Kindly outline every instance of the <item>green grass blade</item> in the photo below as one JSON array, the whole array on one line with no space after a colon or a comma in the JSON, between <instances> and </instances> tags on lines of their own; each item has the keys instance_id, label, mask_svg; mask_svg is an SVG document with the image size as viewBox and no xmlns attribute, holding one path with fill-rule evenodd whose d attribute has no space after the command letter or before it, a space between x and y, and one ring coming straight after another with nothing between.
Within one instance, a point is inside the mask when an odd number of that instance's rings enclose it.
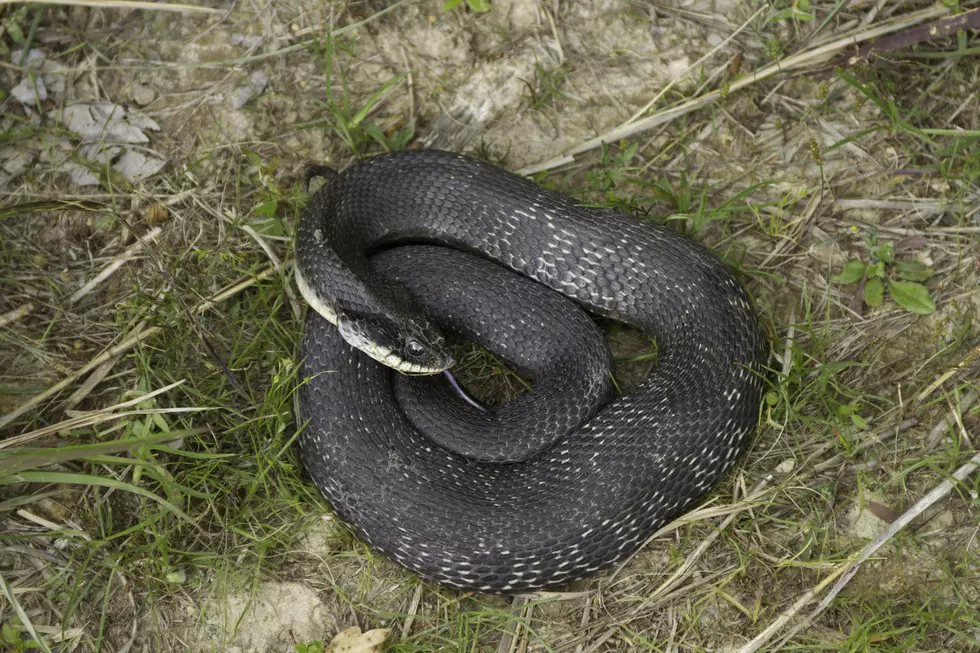
<instances>
[{"instance_id":1,"label":"green grass blade","mask_svg":"<svg viewBox=\"0 0 980 653\"><path fill-rule=\"evenodd\" d=\"M151 492L127 483L112 479L83 474L52 471L27 471L19 473L0 476L0 486L24 483L55 483L105 487L133 493L156 502L173 514L193 526L199 531L203 533L203 529L189 516L173 504Z\"/></svg>"},{"instance_id":2,"label":"green grass blade","mask_svg":"<svg viewBox=\"0 0 980 653\"><path fill-rule=\"evenodd\" d=\"M146 438L132 438L103 443L91 444L0 453L0 476L18 473L24 470L47 466L99 455L105 455L153 444L177 440L183 437L201 433L204 429L191 429L157 434Z\"/></svg>"}]
</instances>

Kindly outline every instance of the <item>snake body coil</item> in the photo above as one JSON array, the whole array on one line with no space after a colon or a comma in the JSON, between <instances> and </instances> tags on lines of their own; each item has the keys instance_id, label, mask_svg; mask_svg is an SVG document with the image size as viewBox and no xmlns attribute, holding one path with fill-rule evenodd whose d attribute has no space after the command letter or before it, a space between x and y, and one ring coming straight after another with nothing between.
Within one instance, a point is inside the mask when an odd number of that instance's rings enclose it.
<instances>
[{"instance_id":1,"label":"snake body coil","mask_svg":"<svg viewBox=\"0 0 980 653\"><path fill-rule=\"evenodd\" d=\"M632 554L654 530L676 517L712 487L730 467L754 430L763 386L764 338L745 292L719 260L693 241L661 226L618 213L578 207L572 200L482 161L441 151L416 150L382 156L356 165L327 181L310 203L296 233L297 282L312 307L302 345L301 417L308 422L300 439L303 464L333 508L368 543L423 576L446 585L473 590L512 592L555 587L584 577ZM446 331L498 339L485 345L529 371L546 394L537 404L517 402L483 415L448 394L434 377L405 377L375 360L410 373L431 374L452 365L441 335ZM576 307L552 291L558 291L591 312L625 322L657 338L658 365L640 388L593 411L591 405L608 397L608 355L545 353L529 334L534 328L560 344L575 337L589 343L591 323L551 328L535 310L575 320ZM426 397L442 403L445 413L417 406ZM427 247L397 248L370 259L373 253L406 242ZM539 427L557 427L557 435L529 433ZM438 255L433 245L467 252ZM584 414L573 392L588 398ZM419 430L428 426L439 432L430 437Z\"/></svg>"}]
</instances>

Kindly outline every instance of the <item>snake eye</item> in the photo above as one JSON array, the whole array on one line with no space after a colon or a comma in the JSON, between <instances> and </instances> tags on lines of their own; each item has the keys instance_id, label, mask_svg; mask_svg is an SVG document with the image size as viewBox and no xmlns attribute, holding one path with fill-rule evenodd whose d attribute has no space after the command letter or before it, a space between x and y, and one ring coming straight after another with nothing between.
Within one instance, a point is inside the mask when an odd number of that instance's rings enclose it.
<instances>
[{"instance_id":1,"label":"snake eye","mask_svg":"<svg viewBox=\"0 0 980 653\"><path fill-rule=\"evenodd\" d=\"M407 341L405 348L407 355L415 359L420 359L425 355L426 351L425 347L417 340L412 339Z\"/></svg>"}]
</instances>

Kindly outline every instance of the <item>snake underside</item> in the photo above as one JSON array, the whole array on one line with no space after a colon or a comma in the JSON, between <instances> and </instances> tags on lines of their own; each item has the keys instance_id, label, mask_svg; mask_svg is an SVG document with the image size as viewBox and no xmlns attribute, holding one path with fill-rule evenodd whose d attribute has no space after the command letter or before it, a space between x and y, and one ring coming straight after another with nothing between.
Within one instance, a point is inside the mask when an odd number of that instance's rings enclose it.
<instances>
[{"instance_id":1,"label":"snake underside","mask_svg":"<svg viewBox=\"0 0 980 653\"><path fill-rule=\"evenodd\" d=\"M572 200L479 160L445 152L415 149L367 160L330 179L311 201L297 231L297 267L304 287L314 288L320 312L310 311L302 346L300 402L305 427L300 442L303 464L335 511L371 545L422 576L453 587L484 591L513 592L555 587L585 577L631 555L659 527L682 513L714 486L739 456L755 427L764 381L765 343L746 293L720 261L698 244L662 226L614 212L580 207ZM485 344L530 374L545 395L483 414L450 395L438 378L399 375L348 344L333 324L346 311L369 316L390 305L430 308L433 318L445 332L496 340ZM589 353L562 354L565 340L591 343L592 321L573 316L581 311L570 300L592 313L622 321L654 336L658 347L657 367L636 391L609 400L608 354L585 345ZM547 336L558 349L545 351L535 338ZM548 327L550 317L568 318L570 326ZM432 397L439 410L419 406ZM557 435L538 433L553 426Z\"/></svg>"}]
</instances>

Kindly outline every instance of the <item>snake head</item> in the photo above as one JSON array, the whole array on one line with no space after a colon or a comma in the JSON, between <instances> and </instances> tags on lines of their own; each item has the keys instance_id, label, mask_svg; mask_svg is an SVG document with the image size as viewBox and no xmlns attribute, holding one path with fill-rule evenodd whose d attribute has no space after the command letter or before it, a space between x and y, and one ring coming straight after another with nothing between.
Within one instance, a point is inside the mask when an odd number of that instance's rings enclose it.
<instances>
[{"instance_id":1,"label":"snake head","mask_svg":"<svg viewBox=\"0 0 980 653\"><path fill-rule=\"evenodd\" d=\"M337 325L340 334L349 345L363 352L375 360L402 373L426 375L440 373L450 368L455 363L448 350L445 339L435 326L419 319L409 318L398 321L379 315L353 315L348 313L338 316Z\"/></svg>"}]
</instances>

